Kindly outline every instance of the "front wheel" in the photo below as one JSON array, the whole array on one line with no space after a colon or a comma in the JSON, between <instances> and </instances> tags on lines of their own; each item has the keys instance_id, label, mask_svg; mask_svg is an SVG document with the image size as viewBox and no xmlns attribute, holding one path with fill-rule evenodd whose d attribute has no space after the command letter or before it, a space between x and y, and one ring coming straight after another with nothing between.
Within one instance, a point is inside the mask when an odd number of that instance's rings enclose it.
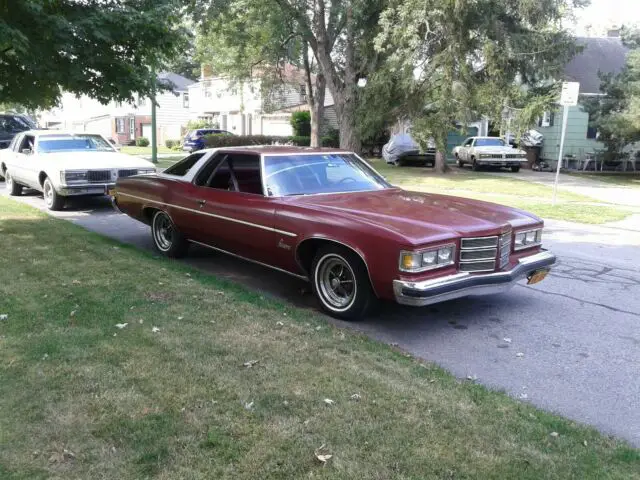
<instances>
[{"instance_id":1,"label":"front wheel","mask_svg":"<svg viewBox=\"0 0 640 480\"><path fill-rule=\"evenodd\" d=\"M460 159L458 154L457 153L455 154L456 160L456 164L458 168L463 168L464 164L461 159Z\"/></svg>"},{"instance_id":2,"label":"front wheel","mask_svg":"<svg viewBox=\"0 0 640 480\"><path fill-rule=\"evenodd\" d=\"M43 186L43 194L45 202L46 207L50 210L55 211L62 210L65 202L65 198L57 193L50 179L46 177Z\"/></svg>"},{"instance_id":3,"label":"front wheel","mask_svg":"<svg viewBox=\"0 0 640 480\"><path fill-rule=\"evenodd\" d=\"M22 194L23 186L16 183L11 176L7 170L5 173L5 180L6 186L9 191L10 196L19 196Z\"/></svg>"},{"instance_id":4,"label":"front wheel","mask_svg":"<svg viewBox=\"0 0 640 480\"><path fill-rule=\"evenodd\" d=\"M515 173L519 172L520 170L520 166L512 166L511 169L512 172Z\"/></svg>"},{"instance_id":5,"label":"front wheel","mask_svg":"<svg viewBox=\"0 0 640 480\"><path fill-rule=\"evenodd\" d=\"M474 171L478 171L480 170L480 166L477 162L475 158L473 158L472 163L472 170Z\"/></svg>"},{"instance_id":6,"label":"front wheel","mask_svg":"<svg viewBox=\"0 0 640 480\"><path fill-rule=\"evenodd\" d=\"M186 255L189 246L188 242L173 223L169 215L162 211L158 211L153 215L152 226L152 235L155 248L161 253L170 258L180 258Z\"/></svg>"},{"instance_id":7,"label":"front wheel","mask_svg":"<svg viewBox=\"0 0 640 480\"><path fill-rule=\"evenodd\" d=\"M329 314L335 317L346 320L357 320L364 316L375 301L375 296L368 275L366 267L361 258L353 252L343 247L335 246L327 246L319 250L315 256L312 266L312 284L313 290L323 309Z\"/></svg>"}]
</instances>

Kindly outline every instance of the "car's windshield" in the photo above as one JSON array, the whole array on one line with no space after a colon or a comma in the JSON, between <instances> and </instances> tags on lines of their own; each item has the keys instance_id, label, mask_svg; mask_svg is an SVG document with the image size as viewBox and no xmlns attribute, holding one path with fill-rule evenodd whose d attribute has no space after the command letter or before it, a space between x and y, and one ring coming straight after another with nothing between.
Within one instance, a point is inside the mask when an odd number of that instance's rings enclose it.
<instances>
[{"instance_id":1,"label":"car's windshield","mask_svg":"<svg viewBox=\"0 0 640 480\"><path fill-rule=\"evenodd\" d=\"M488 146L505 146L505 142L502 139L498 138L477 138L475 142L475 146L477 147Z\"/></svg>"},{"instance_id":2,"label":"car's windshield","mask_svg":"<svg viewBox=\"0 0 640 480\"><path fill-rule=\"evenodd\" d=\"M75 151L107 151L112 152L116 150L102 137L98 135L79 135L71 136L40 136L37 146L37 153L48 153L66 151L64 152Z\"/></svg>"},{"instance_id":3,"label":"car's windshield","mask_svg":"<svg viewBox=\"0 0 640 480\"><path fill-rule=\"evenodd\" d=\"M269 196L281 196L378 190L389 188L389 184L366 164L353 154L334 153L330 154L314 154L266 156L264 161L265 165L265 184Z\"/></svg>"}]
</instances>

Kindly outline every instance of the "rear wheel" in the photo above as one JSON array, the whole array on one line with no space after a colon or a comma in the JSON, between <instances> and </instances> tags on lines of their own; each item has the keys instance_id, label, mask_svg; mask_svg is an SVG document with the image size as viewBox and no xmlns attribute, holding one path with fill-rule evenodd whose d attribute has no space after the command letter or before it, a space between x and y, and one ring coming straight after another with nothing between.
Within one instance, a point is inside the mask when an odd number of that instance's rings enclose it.
<instances>
[{"instance_id":1,"label":"rear wheel","mask_svg":"<svg viewBox=\"0 0 640 480\"><path fill-rule=\"evenodd\" d=\"M155 248L161 253L170 258L180 258L186 255L189 246L188 242L173 223L169 215L162 211L158 211L153 215L152 226L152 235Z\"/></svg>"},{"instance_id":2,"label":"rear wheel","mask_svg":"<svg viewBox=\"0 0 640 480\"><path fill-rule=\"evenodd\" d=\"M356 320L363 317L376 300L368 275L366 268L361 258L351 251L343 247L330 245L322 248L316 253L312 266L312 288L322 307L326 312L335 317L346 320Z\"/></svg>"},{"instance_id":3,"label":"rear wheel","mask_svg":"<svg viewBox=\"0 0 640 480\"><path fill-rule=\"evenodd\" d=\"M460 159L458 154L456 152L455 156L456 160L456 164L458 168L463 168L464 166L464 162Z\"/></svg>"},{"instance_id":4,"label":"rear wheel","mask_svg":"<svg viewBox=\"0 0 640 480\"><path fill-rule=\"evenodd\" d=\"M520 170L520 166L512 166L511 169L512 172L515 173L519 172Z\"/></svg>"},{"instance_id":5,"label":"rear wheel","mask_svg":"<svg viewBox=\"0 0 640 480\"><path fill-rule=\"evenodd\" d=\"M62 210L64 206L65 198L57 193L50 179L46 177L43 184L43 195L45 202L46 207L50 210L55 211Z\"/></svg>"},{"instance_id":6,"label":"rear wheel","mask_svg":"<svg viewBox=\"0 0 640 480\"><path fill-rule=\"evenodd\" d=\"M9 191L10 196L18 196L22 194L23 186L16 183L11 176L8 171L6 172L5 173L5 179L6 187Z\"/></svg>"}]
</instances>

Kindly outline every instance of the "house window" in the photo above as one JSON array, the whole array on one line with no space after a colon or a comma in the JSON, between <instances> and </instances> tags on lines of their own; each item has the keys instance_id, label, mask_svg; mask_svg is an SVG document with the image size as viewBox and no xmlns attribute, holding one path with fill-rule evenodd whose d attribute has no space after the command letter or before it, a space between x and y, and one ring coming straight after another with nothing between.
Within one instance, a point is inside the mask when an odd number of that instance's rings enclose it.
<instances>
[{"instance_id":1,"label":"house window","mask_svg":"<svg viewBox=\"0 0 640 480\"><path fill-rule=\"evenodd\" d=\"M138 98L138 106L142 107L146 105L146 98L144 96L140 95Z\"/></svg>"},{"instance_id":2,"label":"house window","mask_svg":"<svg viewBox=\"0 0 640 480\"><path fill-rule=\"evenodd\" d=\"M597 139L598 137L598 132L596 127L588 126L591 125L594 119L593 118L591 114L589 114L588 119L588 125L586 134L586 138L589 139Z\"/></svg>"},{"instance_id":3,"label":"house window","mask_svg":"<svg viewBox=\"0 0 640 480\"><path fill-rule=\"evenodd\" d=\"M550 127L554 126L554 116L555 118L554 112L550 111L544 111L543 116L539 119L538 126L541 127Z\"/></svg>"},{"instance_id":4,"label":"house window","mask_svg":"<svg viewBox=\"0 0 640 480\"><path fill-rule=\"evenodd\" d=\"M304 84L300 84L300 95L302 100L306 100L306 85Z\"/></svg>"},{"instance_id":5,"label":"house window","mask_svg":"<svg viewBox=\"0 0 640 480\"><path fill-rule=\"evenodd\" d=\"M125 119L123 118L116 118L116 133L120 134L124 134L125 132Z\"/></svg>"},{"instance_id":6,"label":"house window","mask_svg":"<svg viewBox=\"0 0 640 480\"><path fill-rule=\"evenodd\" d=\"M135 119L134 117L130 117L129 122L129 126L130 132L132 135L132 137L135 133Z\"/></svg>"},{"instance_id":7,"label":"house window","mask_svg":"<svg viewBox=\"0 0 640 480\"><path fill-rule=\"evenodd\" d=\"M183 93L183 108L189 108L189 94L187 93Z\"/></svg>"}]
</instances>

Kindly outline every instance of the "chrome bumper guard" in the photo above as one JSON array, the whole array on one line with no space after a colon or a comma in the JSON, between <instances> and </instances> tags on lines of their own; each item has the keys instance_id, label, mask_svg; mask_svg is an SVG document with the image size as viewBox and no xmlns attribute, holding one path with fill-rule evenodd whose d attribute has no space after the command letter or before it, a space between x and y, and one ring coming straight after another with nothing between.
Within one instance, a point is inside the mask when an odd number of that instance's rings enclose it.
<instances>
[{"instance_id":1,"label":"chrome bumper guard","mask_svg":"<svg viewBox=\"0 0 640 480\"><path fill-rule=\"evenodd\" d=\"M410 282L398 280L393 280L393 285L396 301L401 304L413 306L424 306L467 296L494 294L506 292L512 288L516 282L528 277L538 270L548 268L556 262L556 257L550 252L544 251L527 257L521 258L516 266L512 270L485 274L461 273L418 282Z\"/></svg>"}]
</instances>

